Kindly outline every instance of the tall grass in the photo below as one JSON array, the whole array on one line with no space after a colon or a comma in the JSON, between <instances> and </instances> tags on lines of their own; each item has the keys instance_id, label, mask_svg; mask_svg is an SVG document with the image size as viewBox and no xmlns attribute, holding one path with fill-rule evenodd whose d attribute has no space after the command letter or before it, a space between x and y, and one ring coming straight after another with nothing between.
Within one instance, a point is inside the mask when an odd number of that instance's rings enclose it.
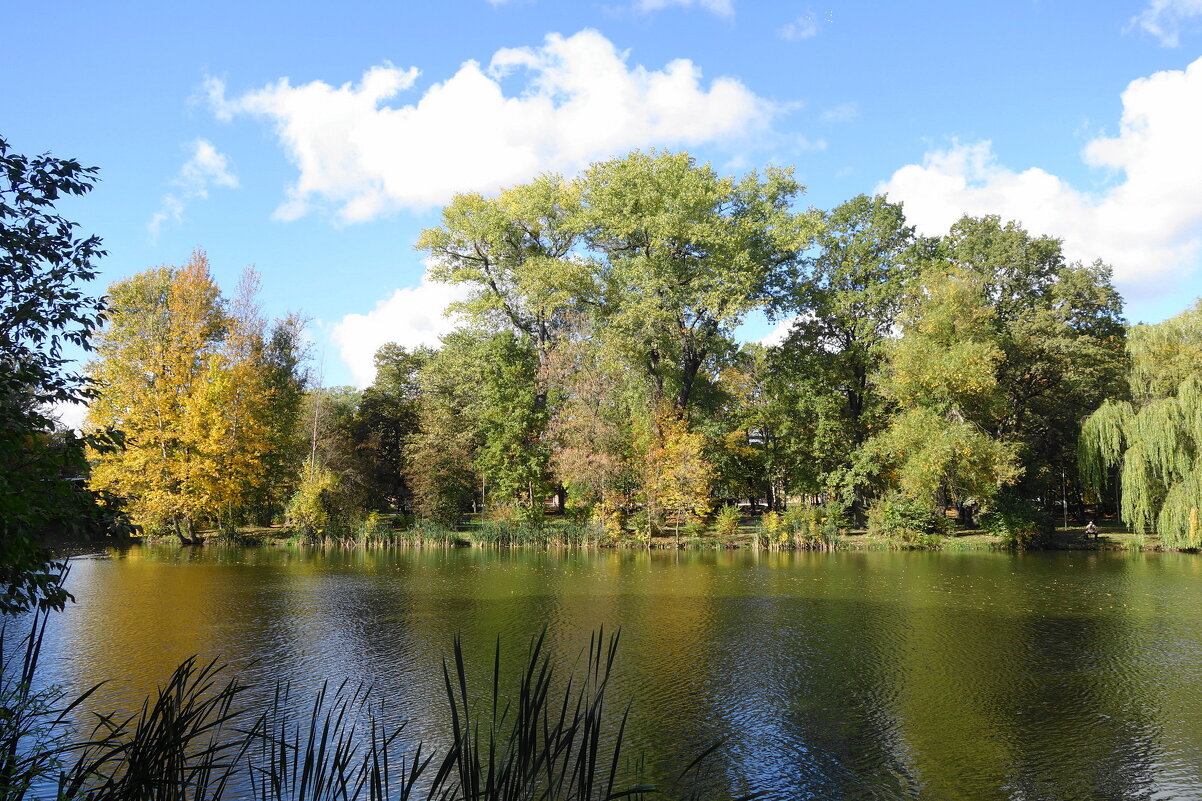
<instances>
[{"instance_id":1,"label":"tall grass","mask_svg":"<svg viewBox=\"0 0 1202 801\"><path fill-rule=\"evenodd\" d=\"M277 686L264 712L255 712L241 700L248 688L217 663L186 659L138 713L124 717L94 714L89 732L75 723L96 688L69 702L63 690L33 690L46 617L35 614L21 662L4 662L3 699L10 714L0 727L0 800L35 798L99 801L210 801L233 799L268 801L600 801L641 798L657 789L630 776L631 761L622 758L629 707L613 718L607 711L607 692L618 646L617 636L592 635L583 666L561 678L545 644L545 633L534 640L514 692L504 686L498 639L490 684L483 694L470 685L461 641L455 640L452 659L442 666L451 743L436 750L402 740L403 725L389 724L381 706L364 686L322 686L305 713L299 713L286 685ZM680 794L702 758L685 769L670 792Z\"/></svg>"}]
</instances>

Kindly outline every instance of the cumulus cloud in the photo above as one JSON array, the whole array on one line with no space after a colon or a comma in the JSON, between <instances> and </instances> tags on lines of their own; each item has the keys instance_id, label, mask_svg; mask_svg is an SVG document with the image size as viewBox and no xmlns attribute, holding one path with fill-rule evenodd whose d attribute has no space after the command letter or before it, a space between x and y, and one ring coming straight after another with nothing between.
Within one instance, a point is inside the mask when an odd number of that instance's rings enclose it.
<instances>
[{"instance_id":1,"label":"cumulus cloud","mask_svg":"<svg viewBox=\"0 0 1202 801\"><path fill-rule=\"evenodd\" d=\"M82 429L86 417L89 410L87 404L64 402L54 402L49 409L50 416L57 420L62 427L78 431Z\"/></svg>"},{"instance_id":2,"label":"cumulus cloud","mask_svg":"<svg viewBox=\"0 0 1202 801\"><path fill-rule=\"evenodd\" d=\"M1118 134L1092 139L1083 150L1083 161L1110 179L1105 189L1090 191L1077 189L1061 178L1035 166L1018 172L998 163L990 142L960 143L926 154L922 164L908 164L876 189L904 202L908 219L926 233L942 233L964 213L976 215L992 213L1021 221L1030 231L1062 237L1068 257L1088 262L1098 258L1114 266L1116 279L1129 290L1156 291L1169 285L1170 280L1197 270L1202 252L1202 194L1198 190L1202 171L1202 62L1200 58L1182 71L1165 71L1131 82L1122 95L1123 110Z\"/></svg>"},{"instance_id":3,"label":"cumulus cloud","mask_svg":"<svg viewBox=\"0 0 1202 801\"><path fill-rule=\"evenodd\" d=\"M776 107L730 77L703 82L700 68L687 59L674 60L658 71L627 63L627 56L597 31L585 30L569 37L551 34L540 47L506 48L495 53L487 69L474 61L464 62L453 76L430 87L410 105L389 104L402 92L413 87L420 73L416 68L401 69L388 64L370 69L359 82L333 86L318 80L294 87L287 78L230 99L221 80L209 79L203 92L219 118L254 115L270 119L300 174L276 212L277 219L296 219L318 207L333 207L340 222L365 221L397 208L423 209L447 203L457 191L491 191L527 180L544 171L573 173L594 160L647 146L684 146L740 139L767 127Z\"/></svg>"},{"instance_id":4,"label":"cumulus cloud","mask_svg":"<svg viewBox=\"0 0 1202 801\"><path fill-rule=\"evenodd\" d=\"M375 308L366 314L347 314L333 329L332 338L339 349L340 356L350 370L356 385L363 387L371 384L375 377L374 354L383 344L394 343L410 348L423 345L438 346L440 337L453 330L456 320L444 313L451 303L466 299L467 287L434 282L427 273L418 286L396 289L390 297L378 302Z\"/></svg>"},{"instance_id":5,"label":"cumulus cloud","mask_svg":"<svg viewBox=\"0 0 1202 801\"><path fill-rule=\"evenodd\" d=\"M1157 38L1164 47L1178 47L1180 43L1180 35L1185 27L1196 18L1202 16L1202 0L1153 0L1142 12L1131 20L1131 25L1135 26Z\"/></svg>"},{"instance_id":6,"label":"cumulus cloud","mask_svg":"<svg viewBox=\"0 0 1202 801\"><path fill-rule=\"evenodd\" d=\"M660 10L669 7L699 7L721 17L730 17L734 15L734 7L733 0L638 0L635 7L640 11L649 12Z\"/></svg>"},{"instance_id":7,"label":"cumulus cloud","mask_svg":"<svg viewBox=\"0 0 1202 801\"><path fill-rule=\"evenodd\" d=\"M788 336L798 318L796 315L779 320L770 332L758 340L759 343L766 346L776 346L782 344Z\"/></svg>"},{"instance_id":8,"label":"cumulus cloud","mask_svg":"<svg viewBox=\"0 0 1202 801\"><path fill-rule=\"evenodd\" d=\"M148 224L148 228L152 236L156 236L164 222L171 220L177 223L181 222L186 205L190 200L207 198L210 188L215 186L238 188L238 180L232 171L227 157L216 150L212 143L204 139L198 139L186 145L191 153L172 182L176 189L164 195L159 210L155 212Z\"/></svg>"},{"instance_id":9,"label":"cumulus cloud","mask_svg":"<svg viewBox=\"0 0 1202 801\"><path fill-rule=\"evenodd\" d=\"M778 35L782 38L789 41L800 41L815 37L820 31L818 19L812 12L800 16L778 29Z\"/></svg>"}]
</instances>

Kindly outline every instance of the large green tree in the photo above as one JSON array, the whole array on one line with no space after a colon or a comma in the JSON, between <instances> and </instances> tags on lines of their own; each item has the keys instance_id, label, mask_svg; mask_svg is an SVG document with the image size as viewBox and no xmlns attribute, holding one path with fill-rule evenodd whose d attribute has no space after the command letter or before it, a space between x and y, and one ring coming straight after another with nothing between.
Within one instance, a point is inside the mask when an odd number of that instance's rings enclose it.
<instances>
[{"instance_id":1,"label":"large green tree","mask_svg":"<svg viewBox=\"0 0 1202 801\"><path fill-rule=\"evenodd\" d=\"M870 497L874 498L872 514L880 515L899 500L937 518L945 507L987 503L1000 487L1013 483L1019 472L1013 445L989 434L980 423L996 415L1003 396L996 373L1004 354L998 346L992 308L983 281L974 272L954 267L932 267L922 276L899 320L902 334L892 345L881 378L882 389L897 407L886 428L870 437L857 452L852 481L844 490L864 490L857 482L866 479Z\"/></svg>"},{"instance_id":2,"label":"large green tree","mask_svg":"<svg viewBox=\"0 0 1202 801\"><path fill-rule=\"evenodd\" d=\"M786 339L770 353L767 375L773 404L780 407L778 426L799 467L793 488L815 494L829 487L850 466L855 450L886 423L892 406L877 384L897 329L902 305L914 281L923 248L930 249L930 242L917 242L912 228L906 224L902 207L883 198L860 195L822 214L820 231L802 260L799 279L776 298L772 307L777 314L795 318Z\"/></svg>"},{"instance_id":3,"label":"large green tree","mask_svg":"<svg viewBox=\"0 0 1202 801\"><path fill-rule=\"evenodd\" d=\"M1091 265L1066 262L1060 241L1049 236L1034 237L1017 223L991 217L964 217L943 240L939 259L977 276L990 307L994 342L1001 353L993 373L999 394L992 412L975 420L994 437L1014 442L1024 470L1014 490L1028 500L1060 498L1063 478L1075 485L1075 453L1081 419L1107 398L1123 391L1125 327L1121 297L1111 282L1111 268L1099 262Z\"/></svg>"},{"instance_id":4,"label":"large green tree","mask_svg":"<svg viewBox=\"0 0 1202 801\"><path fill-rule=\"evenodd\" d=\"M783 362L791 361L794 373L822 382L841 399L846 441L856 447L866 439L873 424L880 422L883 411L880 395L873 383L886 358L906 293L916 273L918 256L913 228L906 225L901 205L888 202L886 198L860 195L821 215L823 225L802 264L802 274L783 311L797 316L777 356Z\"/></svg>"},{"instance_id":5,"label":"large green tree","mask_svg":"<svg viewBox=\"0 0 1202 801\"><path fill-rule=\"evenodd\" d=\"M1167 546L1202 548L1202 391L1202 301L1192 308L1157 325L1133 326L1128 338L1130 401L1119 399L1107 400L1086 420L1081 433L1080 460L1083 477L1092 489L1101 494L1118 477L1121 485L1121 516L1139 533L1157 533Z\"/></svg>"},{"instance_id":6,"label":"large green tree","mask_svg":"<svg viewBox=\"0 0 1202 801\"><path fill-rule=\"evenodd\" d=\"M597 280L603 294L598 331L604 343L650 379L656 398L668 400L679 416L685 416L700 379L712 378L721 361L737 351L732 334L751 310L763 307L792 273L799 253L819 226L811 215L796 212L792 206L802 189L789 170L771 168L736 179L720 176L708 165L697 164L687 153L635 152L626 157L593 165L584 176L582 220L588 244L599 256L600 273Z\"/></svg>"},{"instance_id":7,"label":"large green tree","mask_svg":"<svg viewBox=\"0 0 1202 801\"><path fill-rule=\"evenodd\" d=\"M408 471L405 453L406 444L419 430L420 372L434 354L429 348L416 348L412 351L391 342L381 347L375 355L376 376L372 384L362 392L353 421L353 434L365 479L370 487L369 504L378 509L396 508L404 512L412 512L412 492L405 477Z\"/></svg>"}]
</instances>

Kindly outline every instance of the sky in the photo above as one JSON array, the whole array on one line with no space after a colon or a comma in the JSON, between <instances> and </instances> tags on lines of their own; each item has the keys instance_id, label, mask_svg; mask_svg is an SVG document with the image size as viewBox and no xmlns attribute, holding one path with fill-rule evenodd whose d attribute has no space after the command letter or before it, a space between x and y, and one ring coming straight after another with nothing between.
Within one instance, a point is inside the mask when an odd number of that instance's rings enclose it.
<instances>
[{"instance_id":1,"label":"sky","mask_svg":"<svg viewBox=\"0 0 1202 801\"><path fill-rule=\"evenodd\" d=\"M309 317L316 363L325 385L371 382L373 353L383 343L432 344L454 324L441 313L463 290L431 282L414 242L456 192L495 192L549 171L573 176L589 164L639 149L684 149L728 175L773 165L791 166L807 189L801 205L828 209L860 193L886 193L923 234L942 234L961 214L996 214L1062 240L1068 258L1111 264L1131 321L1155 322L1186 309L1202 292L1202 0L1011 0L1007 2L753 2L749 0L464 0L319 3L314 2L19 3L5 7L6 46L0 50L0 134L16 152L74 157L101 170L93 193L60 204L60 211L103 238L107 250L94 291L153 266L185 263L195 247L206 250L214 275L229 294L248 265L261 273L264 310L273 317L296 311ZM774 322L755 316L739 332L748 340L772 336Z\"/></svg>"}]
</instances>

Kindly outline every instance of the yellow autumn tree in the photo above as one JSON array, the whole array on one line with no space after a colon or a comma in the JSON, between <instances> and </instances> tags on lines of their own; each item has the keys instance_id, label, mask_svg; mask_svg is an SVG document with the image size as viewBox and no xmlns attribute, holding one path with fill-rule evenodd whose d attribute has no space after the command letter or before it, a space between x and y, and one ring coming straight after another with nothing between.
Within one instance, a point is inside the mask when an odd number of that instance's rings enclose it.
<instances>
[{"instance_id":1,"label":"yellow autumn tree","mask_svg":"<svg viewBox=\"0 0 1202 801\"><path fill-rule=\"evenodd\" d=\"M265 357L265 323L258 304L259 278L256 272L248 268L244 273L229 311L222 343L208 356L204 379L190 396L184 420L185 427L199 457L193 461L206 469L195 477L195 485L203 495L209 517L224 527L232 527L243 518L246 505L268 479L262 463L272 446L273 423L271 416L274 389Z\"/></svg>"},{"instance_id":2,"label":"yellow autumn tree","mask_svg":"<svg viewBox=\"0 0 1202 801\"><path fill-rule=\"evenodd\" d=\"M228 321L204 252L197 250L184 268L165 266L149 270L111 286L108 321L97 340L97 359L90 368L102 391L89 409L89 423L96 427L111 426L125 431L128 445L121 451L98 454L92 477L92 487L130 498L130 510L136 522L155 532L173 531L184 541L191 541L193 524L202 517L210 501L203 483L212 466L206 462L190 420L196 391L207 376L209 361L218 349Z\"/></svg>"},{"instance_id":3,"label":"yellow autumn tree","mask_svg":"<svg viewBox=\"0 0 1202 801\"><path fill-rule=\"evenodd\" d=\"M265 325L257 305L258 277L248 270L231 305L223 301L203 251L197 250L183 268L165 266L149 270L111 286L109 320L98 338L97 358L89 368L102 393L89 410L89 425L117 427L126 433L126 447L119 451L94 454L93 487L128 498L135 521L154 533L174 533L184 542L196 541L194 530L201 525L232 526L244 519L251 499L265 484L273 461L264 459L279 438L279 383L265 354Z\"/></svg>"},{"instance_id":4,"label":"yellow autumn tree","mask_svg":"<svg viewBox=\"0 0 1202 801\"><path fill-rule=\"evenodd\" d=\"M661 401L637 449L641 461L642 493L647 520L645 534L649 542L652 532L661 522L672 527L678 539L681 526L709 514L711 489L716 476L714 466L704 457L705 441L702 434L688 430L687 422L679 416L670 404Z\"/></svg>"}]
</instances>

